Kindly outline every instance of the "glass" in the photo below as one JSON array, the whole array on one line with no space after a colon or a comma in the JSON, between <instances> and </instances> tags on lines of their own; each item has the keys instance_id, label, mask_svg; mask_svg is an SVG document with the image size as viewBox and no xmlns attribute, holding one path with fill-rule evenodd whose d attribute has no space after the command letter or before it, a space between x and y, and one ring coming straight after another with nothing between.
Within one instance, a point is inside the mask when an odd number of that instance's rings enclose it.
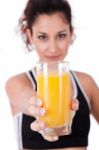
<instances>
[{"instance_id":1,"label":"glass","mask_svg":"<svg viewBox=\"0 0 99 150\"><path fill-rule=\"evenodd\" d=\"M42 100L43 104L43 108L44 106L46 108L46 112L44 116L40 116L39 118L40 120L45 122L47 128L44 130L44 134L49 135L55 135L62 130L61 129L61 128L64 130L66 135L70 134L71 132L72 114L71 107L70 109L72 93L70 74L69 67L69 62L57 62L45 63L39 62L37 65L36 69L37 71L37 97ZM62 135L62 133L58 133L58 134Z\"/></svg>"}]
</instances>

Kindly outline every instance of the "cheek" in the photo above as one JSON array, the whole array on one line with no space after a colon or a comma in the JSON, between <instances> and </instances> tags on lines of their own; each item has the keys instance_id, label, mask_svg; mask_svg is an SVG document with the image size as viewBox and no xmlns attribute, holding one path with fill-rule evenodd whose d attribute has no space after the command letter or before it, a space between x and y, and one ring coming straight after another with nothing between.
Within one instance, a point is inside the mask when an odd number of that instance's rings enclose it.
<instances>
[{"instance_id":1,"label":"cheek","mask_svg":"<svg viewBox=\"0 0 99 150\"><path fill-rule=\"evenodd\" d=\"M64 42L60 44L60 48L62 56L63 57L67 55L68 53L68 49L70 44L68 42Z\"/></svg>"},{"instance_id":2,"label":"cheek","mask_svg":"<svg viewBox=\"0 0 99 150\"><path fill-rule=\"evenodd\" d=\"M64 50L64 51L68 51L69 45L70 47L70 41L72 40L68 39L66 41L62 41L64 42L60 44Z\"/></svg>"},{"instance_id":3,"label":"cheek","mask_svg":"<svg viewBox=\"0 0 99 150\"><path fill-rule=\"evenodd\" d=\"M38 42L40 43L37 45L37 51L39 55L39 56L43 58L45 55L46 54L48 53L48 43L42 43Z\"/></svg>"},{"instance_id":4,"label":"cheek","mask_svg":"<svg viewBox=\"0 0 99 150\"><path fill-rule=\"evenodd\" d=\"M46 44L42 43L38 42L40 43L35 43L37 51L42 52L46 49Z\"/></svg>"},{"instance_id":5,"label":"cheek","mask_svg":"<svg viewBox=\"0 0 99 150\"><path fill-rule=\"evenodd\" d=\"M67 50L68 52L68 44L66 44L66 41L65 43L61 43L59 46L62 53L66 53Z\"/></svg>"},{"instance_id":6,"label":"cheek","mask_svg":"<svg viewBox=\"0 0 99 150\"><path fill-rule=\"evenodd\" d=\"M37 44L36 46L36 50L40 58L41 56L41 59L44 55L45 47L43 43L43 45L41 44Z\"/></svg>"}]
</instances>

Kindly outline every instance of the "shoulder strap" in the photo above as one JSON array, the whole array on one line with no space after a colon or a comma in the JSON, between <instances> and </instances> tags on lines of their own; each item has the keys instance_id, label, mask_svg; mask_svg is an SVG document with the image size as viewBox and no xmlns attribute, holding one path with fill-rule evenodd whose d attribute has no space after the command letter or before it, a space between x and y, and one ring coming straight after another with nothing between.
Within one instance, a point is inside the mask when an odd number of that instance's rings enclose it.
<instances>
[{"instance_id":1,"label":"shoulder strap","mask_svg":"<svg viewBox=\"0 0 99 150\"><path fill-rule=\"evenodd\" d=\"M85 98L86 102L87 101L89 108L90 110L91 108L91 106L89 98L86 93L81 83L80 82L80 81L77 76L75 72L71 71L71 73L75 81L78 88L82 93Z\"/></svg>"},{"instance_id":2,"label":"shoulder strap","mask_svg":"<svg viewBox=\"0 0 99 150\"><path fill-rule=\"evenodd\" d=\"M35 89L37 92L37 83L32 71L29 71L29 73L35 84Z\"/></svg>"}]
</instances>

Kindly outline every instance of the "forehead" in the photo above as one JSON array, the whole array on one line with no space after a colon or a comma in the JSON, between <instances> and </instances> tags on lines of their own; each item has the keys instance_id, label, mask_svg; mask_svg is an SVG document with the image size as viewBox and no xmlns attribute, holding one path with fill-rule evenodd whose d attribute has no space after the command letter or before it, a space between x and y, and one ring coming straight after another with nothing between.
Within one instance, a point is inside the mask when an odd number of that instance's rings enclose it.
<instances>
[{"instance_id":1,"label":"forehead","mask_svg":"<svg viewBox=\"0 0 99 150\"><path fill-rule=\"evenodd\" d=\"M55 31L55 29L68 28L69 28L69 24L68 21L67 21L65 16L63 15L65 14L59 13L53 13L55 14L46 15L48 14L43 14L39 15L35 21L35 22L32 27L34 29L48 30L46 29L50 30L48 29L53 29L53 27Z\"/></svg>"}]
</instances>

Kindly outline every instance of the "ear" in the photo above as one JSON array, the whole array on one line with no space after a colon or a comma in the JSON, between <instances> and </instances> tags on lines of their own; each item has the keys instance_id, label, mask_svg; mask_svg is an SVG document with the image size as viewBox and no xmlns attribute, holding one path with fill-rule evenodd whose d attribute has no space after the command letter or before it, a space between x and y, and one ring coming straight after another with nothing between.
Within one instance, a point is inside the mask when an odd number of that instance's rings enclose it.
<instances>
[{"instance_id":1,"label":"ear","mask_svg":"<svg viewBox=\"0 0 99 150\"><path fill-rule=\"evenodd\" d=\"M76 38L76 35L74 31L74 28L72 28L71 35L71 44L73 44Z\"/></svg>"},{"instance_id":2,"label":"ear","mask_svg":"<svg viewBox=\"0 0 99 150\"><path fill-rule=\"evenodd\" d=\"M31 46L33 43L32 34L29 28L28 30L27 28L26 33L27 37L30 44Z\"/></svg>"}]
</instances>

